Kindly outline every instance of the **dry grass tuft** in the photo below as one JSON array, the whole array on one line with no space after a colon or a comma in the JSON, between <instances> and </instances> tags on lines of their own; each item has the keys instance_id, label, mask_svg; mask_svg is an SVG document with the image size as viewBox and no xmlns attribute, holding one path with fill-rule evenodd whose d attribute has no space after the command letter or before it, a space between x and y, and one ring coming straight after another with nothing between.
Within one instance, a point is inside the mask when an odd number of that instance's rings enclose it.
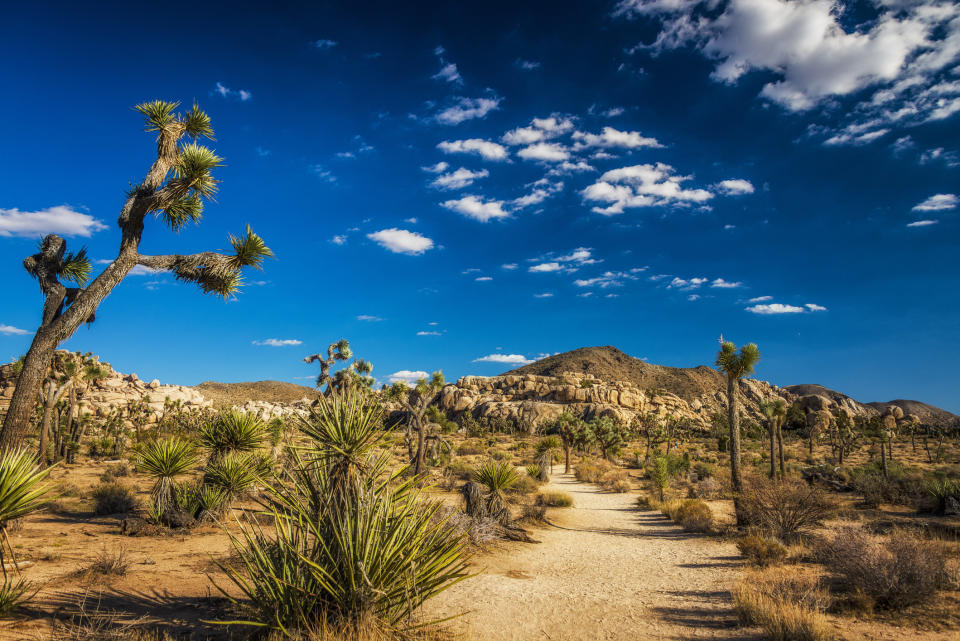
<instances>
[{"instance_id":1,"label":"dry grass tuft","mask_svg":"<svg viewBox=\"0 0 960 641\"><path fill-rule=\"evenodd\" d=\"M77 575L87 578L109 578L125 576L131 564L124 548L120 548L115 551L111 551L105 548L98 555L96 559L87 567L78 571Z\"/></svg>"},{"instance_id":2,"label":"dry grass tuft","mask_svg":"<svg viewBox=\"0 0 960 641\"><path fill-rule=\"evenodd\" d=\"M573 499L571 495L567 493L559 491L544 491L546 492L541 492L538 498L540 505L547 507L571 507L573 504Z\"/></svg>"},{"instance_id":3,"label":"dry grass tuft","mask_svg":"<svg viewBox=\"0 0 960 641\"><path fill-rule=\"evenodd\" d=\"M736 612L742 625L761 627L770 641L825 641L832 638L823 611L828 603L828 597L817 577L798 573L784 568L769 568L750 572L734 586L732 592Z\"/></svg>"},{"instance_id":4,"label":"dry grass tuft","mask_svg":"<svg viewBox=\"0 0 960 641\"><path fill-rule=\"evenodd\" d=\"M757 566L764 567L781 563L786 560L788 553L787 548L775 539L757 534L749 534L737 540L737 546L739 551L748 561Z\"/></svg>"}]
</instances>

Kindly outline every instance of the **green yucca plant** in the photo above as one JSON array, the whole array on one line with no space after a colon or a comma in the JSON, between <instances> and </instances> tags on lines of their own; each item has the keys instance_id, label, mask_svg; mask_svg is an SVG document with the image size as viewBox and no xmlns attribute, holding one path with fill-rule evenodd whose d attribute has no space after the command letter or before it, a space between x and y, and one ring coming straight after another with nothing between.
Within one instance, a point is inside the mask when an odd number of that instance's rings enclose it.
<instances>
[{"instance_id":1,"label":"green yucca plant","mask_svg":"<svg viewBox=\"0 0 960 641\"><path fill-rule=\"evenodd\" d=\"M926 485L926 490L937 502L936 512L941 514L945 511L947 500L951 497L960 498L960 480L956 480L945 478L935 478Z\"/></svg>"},{"instance_id":2,"label":"green yucca plant","mask_svg":"<svg viewBox=\"0 0 960 641\"><path fill-rule=\"evenodd\" d=\"M467 576L463 537L448 527L437 502L422 500L414 478L387 474L385 458L375 453L386 440L380 429L380 408L365 405L361 391L349 389L321 399L319 407L298 427L310 444L292 451L285 481L267 486L264 504L276 527L268 532L253 524L230 537L241 562L238 566L220 566L230 581L241 591L250 620L236 622L275 628L285 634L337 625L371 624L390 631L413 624L412 614L424 601Z\"/></svg>"},{"instance_id":3,"label":"green yucca plant","mask_svg":"<svg viewBox=\"0 0 960 641\"><path fill-rule=\"evenodd\" d=\"M247 493L259 481L257 457L247 453L235 452L230 452L222 457L208 464L205 469L204 484L218 488L224 492L227 501L231 501Z\"/></svg>"},{"instance_id":4,"label":"green yucca plant","mask_svg":"<svg viewBox=\"0 0 960 641\"><path fill-rule=\"evenodd\" d=\"M534 463L527 466L526 469L528 475L532 478L537 479L541 475L542 469L539 464Z\"/></svg>"},{"instance_id":5,"label":"green yucca plant","mask_svg":"<svg viewBox=\"0 0 960 641\"><path fill-rule=\"evenodd\" d=\"M252 452L258 449L266 442L268 435L267 425L255 414L232 409L222 412L211 421L201 426L200 430L199 439L202 446L210 450L210 458L212 462L230 452Z\"/></svg>"},{"instance_id":6,"label":"green yucca plant","mask_svg":"<svg viewBox=\"0 0 960 641\"><path fill-rule=\"evenodd\" d=\"M165 439L149 441L142 445L138 452L137 467L156 480L152 492L155 513L161 517L166 510L174 505L173 487L174 479L188 472L198 461L193 443L178 437L171 437Z\"/></svg>"},{"instance_id":7,"label":"green yucca plant","mask_svg":"<svg viewBox=\"0 0 960 641\"><path fill-rule=\"evenodd\" d=\"M15 449L0 453L0 538L0 570L3 576L3 582L0 586L0 616L8 614L21 605L31 597L30 584L20 578L8 575L6 566L8 558L16 565L14 552L7 536L6 528L10 521L24 516L37 510L50 500L47 494L50 488L44 481L49 474L52 468L40 469L33 454L25 449Z\"/></svg>"},{"instance_id":8,"label":"green yucca plant","mask_svg":"<svg viewBox=\"0 0 960 641\"><path fill-rule=\"evenodd\" d=\"M177 485L175 490L177 506L199 520L218 518L227 507L228 499L227 493L221 488L201 482L199 483L188 483Z\"/></svg>"},{"instance_id":9,"label":"green yucca plant","mask_svg":"<svg viewBox=\"0 0 960 641\"><path fill-rule=\"evenodd\" d=\"M508 462L500 461L488 461L479 467L474 474L474 480L487 488L486 504L488 513L494 517L502 520L507 514L505 494L520 478L516 468Z\"/></svg>"}]
</instances>

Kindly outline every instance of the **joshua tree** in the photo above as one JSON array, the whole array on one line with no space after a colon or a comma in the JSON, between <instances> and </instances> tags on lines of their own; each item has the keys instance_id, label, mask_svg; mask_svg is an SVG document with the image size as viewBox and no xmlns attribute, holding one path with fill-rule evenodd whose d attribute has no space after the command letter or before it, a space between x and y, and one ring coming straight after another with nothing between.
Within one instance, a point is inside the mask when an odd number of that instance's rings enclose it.
<instances>
[{"instance_id":1,"label":"joshua tree","mask_svg":"<svg viewBox=\"0 0 960 641\"><path fill-rule=\"evenodd\" d=\"M407 429L408 449L411 453L411 462L414 466L414 473L418 475L423 471L426 452L427 428L427 422L425 418L426 409L436 398L444 386L444 378L442 372L437 371L432 374L431 379L422 378L418 381L415 387L411 388L403 381L398 381L386 390L385 399L399 402L407 416ZM416 433L417 443L415 452L413 452L411 431Z\"/></svg>"},{"instance_id":2,"label":"joshua tree","mask_svg":"<svg viewBox=\"0 0 960 641\"><path fill-rule=\"evenodd\" d=\"M740 443L738 393L740 379L753 373L754 367L760 359L760 353L756 344L750 343L742 347L738 354L736 345L732 342L721 340L721 346L716 359L716 367L727 376L727 392L728 420L730 431L730 455L731 477L733 489L738 494L742 492L742 479L740 465Z\"/></svg>"},{"instance_id":3,"label":"joshua tree","mask_svg":"<svg viewBox=\"0 0 960 641\"><path fill-rule=\"evenodd\" d=\"M843 410L839 410L836 416L832 431L833 440L838 464L843 465L845 455L856 449L861 433L855 427L849 415Z\"/></svg>"},{"instance_id":4,"label":"joshua tree","mask_svg":"<svg viewBox=\"0 0 960 641\"><path fill-rule=\"evenodd\" d=\"M622 425L617 421L609 417L597 417L590 422L595 441L600 448L602 457L606 459L618 452L621 446L625 443L626 431Z\"/></svg>"},{"instance_id":5,"label":"joshua tree","mask_svg":"<svg viewBox=\"0 0 960 641\"><path fill-rule=\"evenodd\" d=\"M582 427L582 421L568 412L563 412L556 420L552 428L560 438L564 453L564 474L570 473L570 450L576 440L577 433Z\"/></svg>"},{"instance_id":6,"label":"joshua tree","mask_svg":"<svg viewBox=\"0 0 960 641\"><path fill-rule=\"evenodd\" d=\"M638 432L644 436L646 444L643 461L643 465L648 461L652 451L656 451L660 443L664 442L666 438L663 421L656 415L652 413L637 415L636 422L636 427Z\"/></svg>"},{"instance_id":7,"label":"joshua tree","mask_svg":"<svg viewBox=\"0 0 960 641\"><path fill-rule=\"evenodd\" d=\"M316 386L319 390L326 382L328 395L333 390L333 386L331 374L331 370L337 361L347 361L352 355L348 340L342 338L328 346L326 359L319 353L311 355L304 358L304 362L309 363L319 362L321 368L321 372L317 378Z\"/></svg>"},{"instance_id":8,"label":"joshua tree","mask_svg":"<svg viewBox=\"0 0 960 641\"><path fill-rule=\"evenodd\" d=\"M118 220L121 238L117 257L87 286L93 268L83 249L76 253L67 253L66 240L54 234L46 235L40 246L40 251L24 260L26 271L38 280L44 297L42 319L28 352L0 434L0 448L19 444L29 429L31 415L46 372L58 345L72 336L81 324L93 321L96 309L106 296L138 265L149 269L173 272L177 279L198 285L203 292L229 297L240 289L242 267L260 268L263 259L273 254L261 239L248 227L241 237L230 237L233 253L202 252L190 255L145 255L138 252L146 216L154 214L176 231L201 218L204 200L216 194L217 182L210 173L223 162L212 150L195 142L200 135L212 139L213 133L209 117L195 104L187 113L174 113L180 103L156 101L136 106L146 121L146 132L157 132L157 156L143 180L129 189ZM65 287L60 280L72 281L77 287ZM193 142L181 142L185 136Z\"/></svg>"},{"instance_id":9,"label":"joshua tree","mask_svg":"<svg viewBox=\"0 0 960 641\"><path fill-rule=\"evenodd\" d=\"M782 398L769 401L765 401L761 403L760 408L762 413L767 420L770 443L770 468L769 475L772 480L776 475L776 460L775 445L778 439L782 424L786 417L786 403ZM779 447L782 454L782 442Z\"/></svg>"}]
</instances>

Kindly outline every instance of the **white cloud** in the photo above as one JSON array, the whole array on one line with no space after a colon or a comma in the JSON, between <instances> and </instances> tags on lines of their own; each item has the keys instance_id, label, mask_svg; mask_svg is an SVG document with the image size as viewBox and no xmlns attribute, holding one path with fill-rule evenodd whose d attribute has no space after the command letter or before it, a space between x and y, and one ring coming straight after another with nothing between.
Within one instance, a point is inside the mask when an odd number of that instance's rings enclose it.
<instances>
[{"instance_id":1,"label":"white cloud","mask_svg":"<svg viewBox=\"0 0 960 641\"><path fill-rule=\"evenodd\" d=\"M328 39L319 39L314 42L314 47L322 50L326 49L330 49L337 46L338 42Z\"/></svg>"},{"instance_id":2,"label":"white cloud","mask_svg":"<svg viewBox=\"0 0 960 641\"><path fill-rule=\"evenodd\" d=\"M429 375L427 372L418 370L416 371L404 370L400 370L389 375L387 379L389 383L404 382L408 384L414 384L421 378L429 379Z\"/></svg>"},{"instance_id":3,"label":"white cloud","mask_svg":"<svg viewBox=\"0 0 960 641\"><path fill-rule=\"evenodd\" d=\"M330 242L337 245L344 245L347 241L347 235L336 235L331 238Z\"/></svg>"},{"instance_id":4,"label":"white cloud","mask_svg":"<svg viewBox=\"0 0 960 641\"><path fill-rule=\"evenodd\" d=\"M768 295L766 296L761 296L752 298L748 300L748 303L759 303L769 301L773 299L773 297Z\"/></svg>"},{"instance_id":5,"label":"white cloud","mask_svg":"<svg viewBox=\"0 0 960 641\"><path fill-rule=\"evenodd\" d=\"M16 236L23 237L40 236L48 234L58 234L64 236L73 236L90 237L93 233L107 229L106 225L89 214L78 212L65 205L61 205L31 212L15 209L0 209L0 237L7 237Z\"/></svg>"},{"instance_id":6,"label":"white cloud","mask_svg":"<svg viewBox=\"0 0 960 641\"><path fill-rule=\"evenodd\" d=\"M493 278L488 276L482 276L474 279L475 281L480 282L489 282L493 280Z\"/></svg>"},{"instance_id":7,"label":"white cloud","mask_svg":"<svg viewBox=\"0 0 960 641\"><path fill-rule=\"evenodd\" d=\"M570 159L570 154L566 147L560 144L554 143L537 143L521 149L517 154L520 158L527 160L538 160L552 162L558 162Z\"/></svg>"},{"instance_id":8,"label":"white cloud","mask_svg":"<svg viewBox=\"0 0 960 641\"><path fill-rule=\"evenodd\" d=\"M163 270L157 269L152 268L141 265L135 265L128 273L129 276L147 276L159 274L163 272Z\"/></svg>"},{"instance_id":9,"label":"white cloud","mask_svg":"<svg viewBox=\"0 0 960 641\"><path fill-rule=\"evenodd\" d=\"M827 311L827 308L823 306L816 304L808 303L804 305L809 311L814 312L823 311Z\"/></svg>"},{"instance_id":10,"label":"white cloud","mask_svg":"<svg viewBox=\"0 0 960 641\"><path fill-rule=\"evenodd\" d=\"M692 302L698 300L702 297L698 294L691 294L687 296L687 300Z\"/></svg>"},{"instance_id":11,"label":"white cloud","mask_svg":"<svg viewBox=\"0 0 960 641\"><path fill-rule=\"evenodd\" d=\"M222 82L217 82L213 90L213 93L217 94L224 98L229 98L234 97L238 99L242 102L250 100L252 97L252 93L245 89L234 90L227 87Z\"/></svg>"},{"instance_id":12,"label":"white cloud","mask_svg":"<svg viewBox=\"0 0 960 641\"><path fill-rule=\"evenodd\" d=\"M871 4L875 15L870 18L844 10L847 4L829 0L733 0L721 6L716 0L691 1L685 0L622 0L614 14L621 16L643 15L660 17L663 26L654 44L638 46L658 51L692 45L716 62L713 80L732 84L753 70L773 74L776 79L764 85L759 95L791 111L806 111L839 97L855 96L856 104L845 108L847 126L818 128L828 135L829 144L863 144L884 135L891 125L906 125L945 118L960 110L960 88L942 79L942 72L955 65L960 55L960 4L936 0L876 1Z\"/></svg>"},{"instance_id":13,"label":"white cloud","mask_svg":"<svg viewBox=\"0 0 960 641\"><path fill-rule=\"evenodd\" d=\"M564 268L557 262L548 262L530 266L527 271L534 273L545 273L561 271Z\"/></svg>"},{"instance_id":14,"label":"white cloud","mask_svg":"<svg viewBox=\"0 0 960 641\"><path fill-rule=\"evenodd\" d=\"M743 282L730 282L726 281L722 278L716 278L710 285L711 288L738 288L743 286Z\"/></svg>"},{"instance_id":15,"label":"white cloud","mask_svg":"<svg viewBox=\"0 0 960 641\"><path fill-rule=\"evenodd\" d=\"M447 170L450 165L442 160L434 165L421 167L422 170L429 173L441 173Z\"/></svg>"},{"instance_id":16,"label":"white cloud","mask_svg":"<svg viewBox=\"0 0 960 641\"><path fill-rule=\"evenodd\" d=\"M655 138L645 137L636 131L621 131L611 127L607 126L602 129L602 134L595 134L578 131L573 133L572 138L577 141L574 146L575 151L591 147L635 149L646 148L662 148L663 146Z\"/></svg>"},{"instance_id":17,"label":"white cloud","mask_svg":"<svg viewBox=\"0 0 960 641\"><path fill-rule=\"evenodd\" d=\"M671 289L690 290L699 288L710 280L708 278L700 277L696 277L688 279L683 279L678 277L674 277L667 287Z\"/></svg>"},{"instance_id":18,"label":"white cloud","mask_svg":"<svg viewBox=\"0 0 960 641\"><path fill-rule=\"evenodd\" d=\"M256 340L252 341L252 345L277 347L301 345L303 341L295 339L282 339L270 338L263 340Z\"/></svg>"},{"instance_id":19,"label":"white cloud","mask_svg":"<svg viewBox=\"0 0 960 641\"><path fill-rule=\"evenodd\" d=\"M515 60L515 66L524 71L533 71L538 69L541 67L541 63L536 61L532 61L520 59Z\"/></svg>"},{"instance_id":20,"label":"white cloud","mask_svg":"<svg viewBox=\"0 0 960 641\"><path fill-rule=\"evenodd\" d=\"M478 179L489 176L489 171L485 169L474 171L462 167L452 172L443 174L436 177L430 184L436 188L446 190L454 190L463 188L472 184Z\"/></svg>"},{"instance_id":21,"label":"white cloud","mask_svg":"<svg viewBox=\"0 0 960 641\"><path fill-rule=\"evenodd\" d=\"M459 72L456 64L452 63L445 63L437 73L432 76L432 79L440 80L451 83L462 84L463 80Z\"/></svg>"},{"instance_id":22,"label":"white cloud","mask_svg":"<svg viewBox=\"0 0 960 641\"><path fill-rule=\"evenodd\" d=\"M514 364L525 365L534 362L534 359L529 359L522 355L516 354L508 354L496 353L474 359L473 362L485 362L507 364Z\"/></svg>"},{"instance_id":23,"label":"white cloud","mask_svg":"<svg viewBox=\"0 0 960 641\"><path fill-rule=\"evenodd\" d=\"M954 194L936 194L911 208L915 211L937 211L953 209L957 207L960 202L960 198Z\"/></svg>"},{"instance_id":24,"label":"white cloud","mask_svg":"<svg viewBox=\"0 0 960 641\"><path fill-rule=\"evenodd\" d=\"M418 336L440 336L442 332L436 331L419 331L415 334Z\"/></svg>"},{"instance_id":25,"label":"white cloud","mask_svg":"<svg viewBox=\"0 0 960 641\"><path fill-rule=\"evenodd\" d=\"M925 219L912 222L907 224L906 227L911 228L922 227L934 225L938 223L938 220Z\"/></svg>"},{"instance_id":26,"label":"white cloud","mask_svg":"<svg viewBox=\"0 0 960 641\"><path fill-rule=\"evenodd\" d=\"M489 112L499 108L500 98L473 98L461 97L456 99L455 104L440 111L435 117L438 122L445 125L457 125L468 120L486 117Z\"/></svg>"},{"instance_id":27,"label":"white cloud","mask_svg":"<svg viewBox=\"0 0 960 641\"><path fill-rule=\"evenodd\" d=\"M623 285L625 280L636 280L637 277L629 273L607 271L600 276L588 279L578 279L574 281L574 285L578 287L599 287L603 289L610 287L619 287Z\"/></svg>"},{"instance_id":28,"label":"white cloud","mask_svg":"<svg viewBox=\"0 0 960 641\"><path fill-rule=\"evenodd\" d=\"M745 309L751 313L764 315L785 314L803 313L806 308L777 303L757 304Z\"/></svg>"},{"instance_id":29,"label":"white cloud","mask_svg":"<svg viewBox=\"0 0 960 641\"><path fill-rule=\"evenodd\" d=\"M552 168L548 173L551 175L565 175L595 171L597 170L585 161L583 160L577 160L574 162L564 161Z\"/></svg>"},{"instance_id":30,"label":"white cloud","mask_svg":"<svg viewBox=\"0 0 960 641\"><path fill-rule=\"evenodd\" d=\"M602 112L602 115L608 118L618 117L626 112L625 108L621 107L612 107Z\"/></svg>"},{"instance_id":31,"label":"white cloud","mask_svg":"<svg viewBox=\"0 0 960 641\"><path fill-rule=\"evenodd\" d=\"M383 321L383 318L372 315L364 314L359 315L355 318L360 321L371 322L378 322Z\"/></svg>"},{"instance_id":32,"label":"white cloud","mask_svg":"<svg viewBox=\"0 0 960 641\"><path fill-rule=\"evenodd\" d=\"M519 266L515 263L507 263L502 265L501 264L501 268L505 270L516 270Z\"/></svg>"},{"instance_id":33,"label":"white cloud","mask_svg":"<svg viewBox=\"0 0 960 641\"><path fill-rule=\"evenodd\" d=\"M521 209L533 205L539 204L555 193L562 191L564 184L562 181L552 182L546 179L542 179L532 183L537 187L528 194L515 199L510 203L515 207Z\"/></svg>"},{"instance_id":34,"label":"white cloud","mask_svg":"<svg viewBox=\"0 0 960 641\"><path fill-rule=\"evenodd\" d=\"M433 240L418 233L395 228L390 228L368 234L366 236L391 252L412 255L419 255L434 247Z\"/></svg>"},{"instance_id":35,"label":"white cloud","mask_svg":"<svg viewBox=\"0 0 960 641\"><path fill-rule=\"evenodd\" d=\"M715 187L719 192L728 195L742 195L754 193L755 189L753 185L749 181L742 179L728 179L718 183Z\"/></svg>"},{"instance_id":36,"label":"white cloud","mask_svg":"<svg viewBox=\"0 0 960 641\"><path fill-rule=\"evenodd\" d=\"M536 298L549 298L554 296L554 294L549 292L546 292L542 293L534 294L535 299Z\"/></svg>"},{"instance_id":37,"label":"white cloud","mask_svg":"<svg viewBox=\"0 0 960 641\"><path fill-rule=\"evenodd\" d=\"M626 208L657 206L701 204L715 196L705 189L685 189L681 183L690 180L689 176L675 176L673 167L662 163L655 165L646 164L624 167L608 171L601 175L597 182L587 187L581 192L585 200L609 204L605 207L595 206L592 211L605 215L622 214Z\"/></svg>"},{"instance_id":38,"label":"white cloud","mask_svg":"<svg viewBox=\"0 0 960 641\"><path fill-rule=\"evenodd\" d=\"M320 179L326 182L335 183L337 179L335 175L321 164L314 164L309 169Z\"/></svg>"},{"instance_id":39,"label":"white cloud","mask_svg":"<svg viewBox=\"0 0 960 641\"><path fill-rule=\"evenodd\" d=\"M497 143L481 139L465 139L467 140L442 141L436 147L445 153L459 153L476 154L487 160L504 160L508 157L508 153L505 147Z\"/></svg>"},{"instance_id":40,"label":"white cloud","mask_svg":"<svg viewBox=\"0 0 960 641\"><path fill-rule=\"evenodd\" d=\"M4 324L0 324L0 334L7 335L26 335L30 333L26 330L25 330L12 326Z\"/></svg>"},{"instance_id":41,"label":"white cloud","mask_svg":"<svg viewBox=\"0 0 960 641\"><path fill-rule=\"evenodd\" d=\"M530 145L557 137L572 130L574 126L572 119L566 116L555 115L545 118L534 118L529 126L513 129L502 136L501 140L508 145Z\"/></svg>"},{"instance_id":42,"label":"white cloud","mask_svg":"<svg viewBox=\"0 0 960 641\"><path fill-rule=\"evenodd\" d=\"M495 200L485 200L476 196L469 195L459 199L446 201L440 204L445 208L454 211L473 219L483 222L487 222L492 219L497 219L509 217L510 213L503 209L504 202Z\"/></svg>"}]
</instances>

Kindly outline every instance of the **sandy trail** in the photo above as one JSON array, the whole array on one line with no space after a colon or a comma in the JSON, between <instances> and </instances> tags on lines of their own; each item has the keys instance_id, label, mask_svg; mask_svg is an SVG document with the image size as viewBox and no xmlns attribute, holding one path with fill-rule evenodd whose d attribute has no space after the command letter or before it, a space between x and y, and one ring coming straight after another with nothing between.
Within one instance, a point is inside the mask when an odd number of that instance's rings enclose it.
<instances>
[{"instance_id":1,"label":"sandy trail","mask_svg":"<svg viewBox=\"0 0 960 641\"><path fill-rule=\"evenodd\" d=\"M738 573L740 564L735 545L688 533L657 513L636 510L634 494L613 494L576 481L571 475L557 475L547 489L562 490L574 496L574 508L553 511L554 526L535 532L540 544L514 544L474 561L483 574L462 582L428 603L427 614L432 617L465 613L460 623L478 639L519 640L543 639L562 640L750 639L756 636L737 629L727 589Z\"/></svg>"}]
</instances>

